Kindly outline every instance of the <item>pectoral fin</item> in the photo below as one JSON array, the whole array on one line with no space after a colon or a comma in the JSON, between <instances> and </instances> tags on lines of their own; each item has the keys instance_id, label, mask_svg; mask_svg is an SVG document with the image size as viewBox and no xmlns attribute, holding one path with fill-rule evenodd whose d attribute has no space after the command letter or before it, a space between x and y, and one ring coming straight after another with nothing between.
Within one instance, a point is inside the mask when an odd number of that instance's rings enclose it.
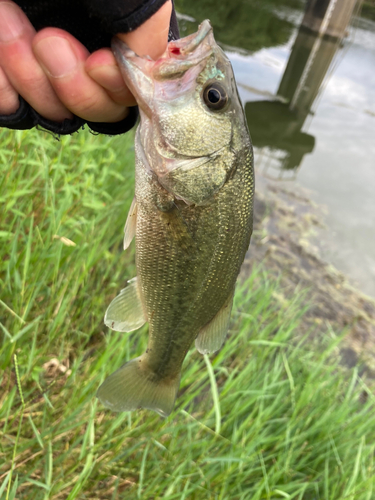
<instances>
[{"instance_id":1,"label":"pectoral fin","mask_svg":"<svg viewBox=\"0 0 375 500\"><path fill-rule=\"evenodd\" d=\"M214 352L220 349L226 337L229 325L234 293L232 293L216 315L199 333L195 341L195 345L198 351L202 354L206 354Z\"/></svg>"},{"instance_id":2,"label":"pectoral fin","mask_svg":"<svg viewBox=\"0 0 375 500\"><path fill-rule=\"evenodd\" d=\"M136 229L137 209L137 205L136 198L134 197L131 205L129 211L127 219L124 230L124 237L123 246L124 250L128 248L131 242L135 235Z\"/></svg>"},{"instance_id":3,"label":"pectoral fin","mask_svg":"<svg viewBox=\"0 0 375 500\"><path fill-rule=\"evenodd\" d=\"M138 281L137 278L134 278L128 282L128 286L122 290L118 296L111 302L105 314L104 323L113 330L120 332L130 332L139 328L146 322L146 318L141 300Z\"/></svg>"}]
</instances>

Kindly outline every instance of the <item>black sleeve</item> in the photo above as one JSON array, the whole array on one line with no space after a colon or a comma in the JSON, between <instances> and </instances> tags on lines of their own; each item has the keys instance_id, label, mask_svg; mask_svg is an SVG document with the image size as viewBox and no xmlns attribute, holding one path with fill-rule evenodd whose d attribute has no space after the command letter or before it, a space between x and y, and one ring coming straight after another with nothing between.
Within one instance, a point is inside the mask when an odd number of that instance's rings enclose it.
<instances>
[{"instance_id":1,"label":"black sleeve","mask_svg":"<svg viewBox=\"0 0 375 500\"><path fill-rule=\"evenodd\" d=\"M103 47L109 47L112 36L120 32L124 33L134 30L149 18L164 4L167 0L86 0L82 1L72 0L15 0L25 13L37 31L46 27L56 27L66 30L79 40L91 52ZM62 122L54 122L41 117L20 95L20 107L14 114L0 117L0 127L5 127L13 129L28 129L39 126L59 135L70 134L80 129L86 123L94 132L115 135L127 132L136 124L139 110L135 107L130 109L128 116L120 122L112 123L87 122L76 116L70 120L66 119ZM178 25L174 8L173 9L169 33L169 41L179 38Z\"/></svg>"},{"instance_id":2,"label":"black sleeve","mask_svg":"<svg viewBox=\"0 0 375 500\"><path fill-rule=\"evenodd\" d=\"M115 1L101 0L84 0L88 10L95 16L99 18L108 31L114 34L119 33L127 33L137 28L142 24L150 17L160 9L167 0L119 0ZM172 31L176 35L174 39L178 39L178 29L176 17L173 9L171 24Z\"/></svg>"}]
</instances>

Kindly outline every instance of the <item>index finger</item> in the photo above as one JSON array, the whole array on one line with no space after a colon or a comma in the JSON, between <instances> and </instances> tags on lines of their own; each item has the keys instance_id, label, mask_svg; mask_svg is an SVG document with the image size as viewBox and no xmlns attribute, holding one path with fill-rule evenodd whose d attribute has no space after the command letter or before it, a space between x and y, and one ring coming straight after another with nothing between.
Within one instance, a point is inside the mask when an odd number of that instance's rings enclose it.
<instances>
[{"instance_id":1,"label":"index finger","mask_svg":"<svg viewBox=\"0 0 375 500\"><path fill-rule=\"evenodd\" d=\"M163 54L167 47L170 22L172 11L172 2L169 0L152 16L139 27L133 31L125 34L117 34L118 37L128 45L130 49L140 56L149 56L155 60Z\"/></svg>"}]
</instances>

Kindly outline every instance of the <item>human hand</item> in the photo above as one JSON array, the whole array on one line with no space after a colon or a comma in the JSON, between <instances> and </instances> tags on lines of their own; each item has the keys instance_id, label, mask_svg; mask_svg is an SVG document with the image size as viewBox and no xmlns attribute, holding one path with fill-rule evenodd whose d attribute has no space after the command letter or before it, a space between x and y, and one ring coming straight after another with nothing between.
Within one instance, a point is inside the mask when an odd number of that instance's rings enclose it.
<instances>
[{"instance_id":1,"label":"human hand","mask_svg":"<svg viewBox=\"0 0 375 500\"><path fill-rule=\"evenodd\" d=\"M9 0L0 0L0 115L8 115L16 112L19 106L19 94L41 115L50 120L59 122L76 115L87 121L100 122L116 122L125 118L128 112L128 107L136 104L133 96L125 85L114 57L109 48L103 48L91 54L77 39L67 32L58 28L45 28L37 33L24 13L15 3ZM141 56L148 55L155 59L166 50L172 5L170 0L137 29L130 33L117 35L135 52Z\"/></svg>"}]
</instances>

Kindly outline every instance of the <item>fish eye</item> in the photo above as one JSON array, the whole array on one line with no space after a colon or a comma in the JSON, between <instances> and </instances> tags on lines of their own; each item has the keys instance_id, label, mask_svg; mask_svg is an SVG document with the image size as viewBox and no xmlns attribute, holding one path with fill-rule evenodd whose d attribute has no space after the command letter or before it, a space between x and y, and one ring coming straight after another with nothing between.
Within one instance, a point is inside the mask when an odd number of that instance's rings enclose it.
<instances>
[{"instance_id":1,"label":"fish eye","mask_svg":"<svg viewBox=\"0 0 375 500\"><path fill-rule=\"evenodd\" d=\"M228 101L228 96L226 91L220 83L214 82L216 83L211 83L207 85L203 91L203 99L207 107L213 110L220 110L224 108Z\"/></svg>"}]
</instances>

